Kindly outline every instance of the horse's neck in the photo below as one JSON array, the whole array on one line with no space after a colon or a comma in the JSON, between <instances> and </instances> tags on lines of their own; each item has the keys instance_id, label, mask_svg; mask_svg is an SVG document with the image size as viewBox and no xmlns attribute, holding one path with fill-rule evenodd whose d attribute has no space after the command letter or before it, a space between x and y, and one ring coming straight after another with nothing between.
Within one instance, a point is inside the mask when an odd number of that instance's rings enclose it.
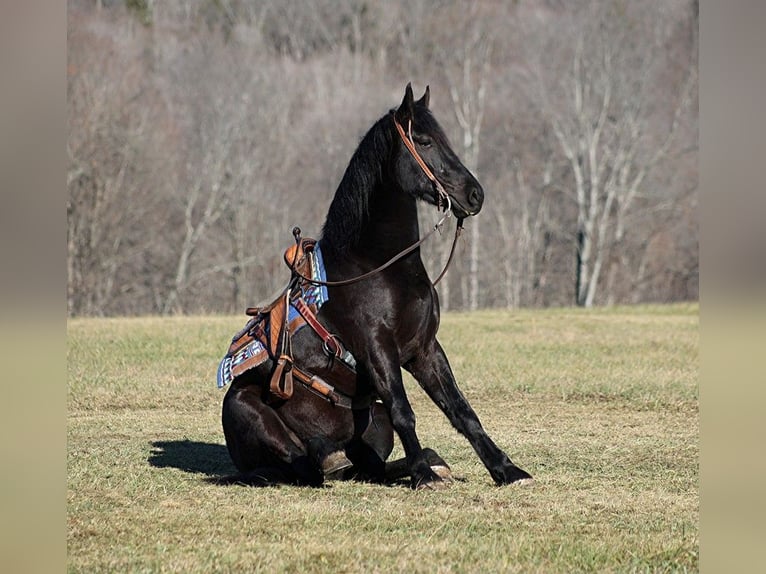
<instances>
[{"instance_id":1,"label":"horse's neck","mask_svg":"<svg viewBox=\"0 0 766 574\"><path fill-rule=\"evenodd\" d=\"M416 202L414 198L397 189L386 188L383 183L376 191L370 202L368 220L362 231L359 244L354 250L358 255L381 263L393 257L419 240L419 231Z\"/></svg>"}]
</instances>

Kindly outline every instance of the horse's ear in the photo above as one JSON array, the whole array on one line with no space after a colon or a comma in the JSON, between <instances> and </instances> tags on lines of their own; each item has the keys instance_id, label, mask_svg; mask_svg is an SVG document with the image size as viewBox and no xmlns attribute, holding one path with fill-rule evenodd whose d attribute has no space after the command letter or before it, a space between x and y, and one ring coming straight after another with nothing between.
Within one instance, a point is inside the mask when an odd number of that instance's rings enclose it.
<instances>
[{"instance_id":1,"label":"horse's ear","mask_svg":"<svg viewBox=\"0 0 766 574\"><path fill-rule=\"evenodd\" d=\"M425 91L423 95L416 103L416 105L419 105L429 109L430 99L430 86L427 85Z\"/></svg>"},{"instance_id":2,"label":"horse's ear","mask_svg":"<svg viewBox=\"0 0 766 574\"><path fill-rule=\"evenodd\" d=\"M414 117L414 97L411 85L409 82L406 87L404 98L401 104L394 115L401 124L405 124Z\"/></svg>"}]
</instances>

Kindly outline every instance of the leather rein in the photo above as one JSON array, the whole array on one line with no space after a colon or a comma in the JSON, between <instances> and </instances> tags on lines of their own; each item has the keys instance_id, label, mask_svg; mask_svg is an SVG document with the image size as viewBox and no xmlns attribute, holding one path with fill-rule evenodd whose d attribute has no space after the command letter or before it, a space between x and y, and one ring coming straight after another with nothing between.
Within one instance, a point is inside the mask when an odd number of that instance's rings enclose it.
<instances>
[{"instance_id":1,"label":"leather rein","mask_svg":"<svg viewBox=\"0 0 766 574\"><path fill-rule=\"evenodd\" d=\"M393 122L405 146L426 176L433 184L437 193L437 209L445 208L444 214L431 230L416 242L400 252L380 266L359 276L344 280L332 281L321 281L305 276L298 271L293 260L291 267L292 272L305 281L315 285L326 286L343 286L353 284L368 278L386 269L419 247L435 232L441 228L444 223L451 215L451 200L448 193L416 150L411 131L412 121L408 122L408 130L407 134L392 114ZM446 264L432 285L437 285L444 276L453 259L458 239L463 231L463 218L458 218L454 238ZM300 240L300 229L297 227L293 229L293 235L298 243Z\"/></svg>"}]
</instances>

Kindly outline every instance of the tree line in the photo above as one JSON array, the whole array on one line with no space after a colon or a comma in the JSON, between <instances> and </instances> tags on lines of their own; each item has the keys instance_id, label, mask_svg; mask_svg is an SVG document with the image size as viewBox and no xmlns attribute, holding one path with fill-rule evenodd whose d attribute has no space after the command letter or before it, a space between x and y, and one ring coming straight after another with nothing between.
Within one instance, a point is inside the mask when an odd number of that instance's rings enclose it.
<instances>
[{"instance_id":1,"label":"tree line","mask_svg":"<svg viewBox=\"0 0 766 574\"><path fill-rule=\"evenodd\" d=\"M360 138L373 122L400 101L407 81L418 91L431 85L431 107L461 157L486 188L485 210L467 223L452 269L438 287L443 309L684 301L698 298L697 85L698 8L695 0L473 1L249 0L68 0L67 308L70 316L237 312L266 298L285 283L288 273L280 258L297 224L306 236L318 237L332 195ZM448 255L450 229L421 248L428 270L436 273ZM423 229L438 219L433 208L422 206Z\"/></svg>"}]
</instances>

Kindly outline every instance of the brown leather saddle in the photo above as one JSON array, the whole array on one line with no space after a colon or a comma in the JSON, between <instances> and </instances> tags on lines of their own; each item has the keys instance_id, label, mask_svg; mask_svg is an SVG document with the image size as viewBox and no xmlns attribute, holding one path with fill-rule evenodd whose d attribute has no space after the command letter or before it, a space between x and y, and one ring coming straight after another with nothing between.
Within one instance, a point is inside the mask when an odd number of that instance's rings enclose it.
<instances>
[{"instance_id":1,"label":"brown leather saddle","mask_svg":"<svg viewBox=\"0 0 766 574\"><path fill-rule=\"evenodd\" d=\"M285 262L291 270L292 276L287 288L273 301L265 306L248 308L245 313L251 317L243 329L234 336L224 361L229 360L230 375L233 379L270 358L275 362L269 384L269 394L276 400L288 400L293 396L295 381L334 404L352 409L352 399L356 390L356 364L354 358L337 336L330 333L317 319L318 303L307 302L304 296L313 286L309 279L318 276L316 269L318 258L313 256L318 243L312 238L300 238L299 230L296 234L296 242L283 253ZM322 340L324 349L329 358L330 379L334 385L294 364L291 340L292 334L307 324ZM290 307L298 311L291 318Z\"/></svg>"}]
</instances>

